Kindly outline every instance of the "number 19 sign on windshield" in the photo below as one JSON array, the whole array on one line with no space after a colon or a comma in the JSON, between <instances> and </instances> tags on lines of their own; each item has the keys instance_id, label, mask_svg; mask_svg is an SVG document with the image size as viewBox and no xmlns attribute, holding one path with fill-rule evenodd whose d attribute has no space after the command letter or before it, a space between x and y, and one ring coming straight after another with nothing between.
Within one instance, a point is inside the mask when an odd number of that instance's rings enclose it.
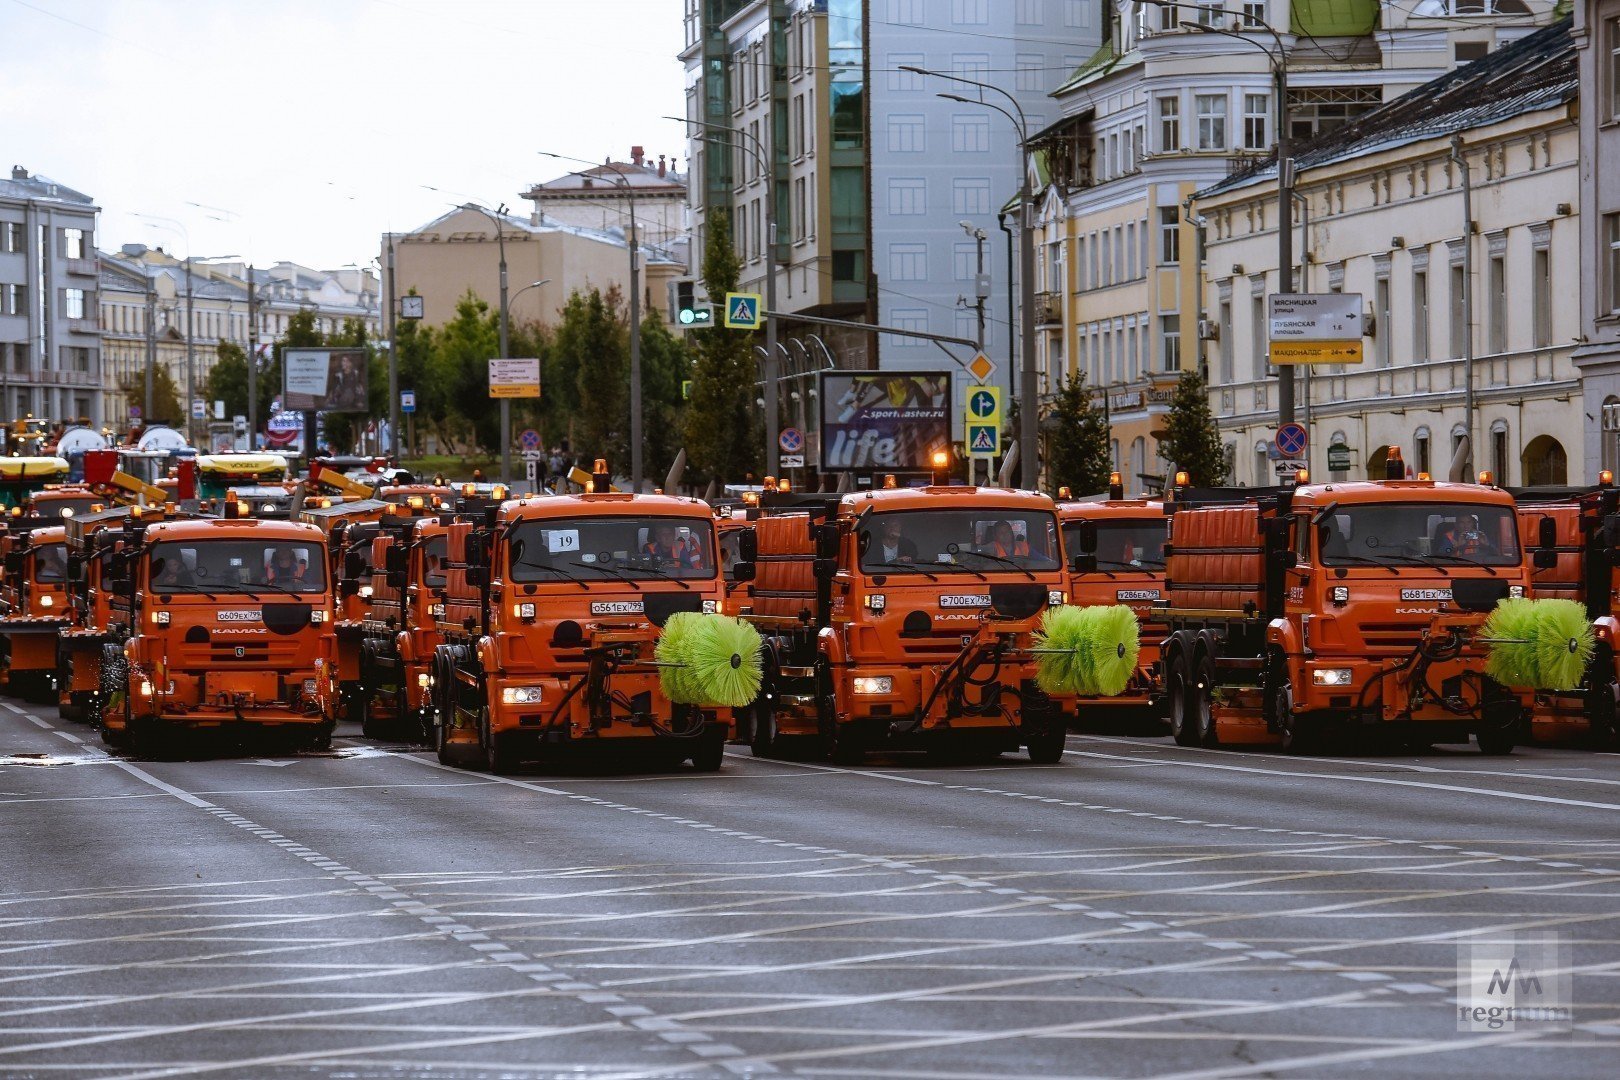
<instances>
[{"instance_id":1,"label":"number 19 sign on windshield","mask_svg":"<svg viewBox=\"0 0 1620 1080\"><path fill-rule=\"evenodd\" d=\"M540 397L540 362L538 358L498 358L489 360L489 397L496 398L531 399Z\"/></svg>"}]
</instances>

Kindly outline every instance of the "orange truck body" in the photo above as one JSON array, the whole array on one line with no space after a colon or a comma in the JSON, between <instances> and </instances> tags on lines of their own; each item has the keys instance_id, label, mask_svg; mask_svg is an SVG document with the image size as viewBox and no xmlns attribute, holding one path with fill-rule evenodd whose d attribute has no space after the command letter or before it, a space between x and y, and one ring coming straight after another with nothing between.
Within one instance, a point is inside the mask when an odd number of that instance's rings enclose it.
<instances>
[{"instance_id":1,"label":"orange truck body","mask_svg":"<svg viewBox=\"0 0 1620 1080\"><path fill-rule=\"evenodd\" d=\"M102 724L117 737L165 744L170 737L199 729L225 728L280 733L306 749L328 746L334 719L321 714L315 688L332 656L334 616L324 534L310 524L237 518L164 521L137 528L122 556L114 612L128 629L126 639L103 659ZM292 559L280 585L275 582L273 567L284 550Z\"/></svg>"},{"instance_id":2,"label":"orange truck body","mask_svg":"<svg viewBox=\"0 0 1620 1080\"><path fill-rule=\"evenodd\" d=\"M1530 736L1535 741L1564 743L1584 740L1597 747L1611 747L1620 737L1617 720L1620 679L1616 656L1620 625L1615 615L1620 593L1620 490L1611 484L1583 489L1522 489L1514 492L1530 578L1530 596L1571 600L1583 604L1593 623L1597 646L1580 686L1569 692L1537 692L1530 715Z\"/></svg>"},{"instance_id":3,"label":"orange truck body","mask_svg":"<svg viewBox=\"0 0 1620 1080\"><path fill-rule=\"evenodd\" d=\"M0 550L4 551L4 576L0 594L0 675L8 692L36 702L54 701L57 672L58 636L73 625L73 611L68 601L66 535L61 524L49 527L11 529L0 540Z\"/></svg>"},{"instance_id":4,"label":"orange truck body","mask_svg":"<svg viewBox=\"0 0 1620 1080\"><path fill-rule=\"evenodd\" d=\"M124 545L127 536L123 525L133 514L131 507L111 507L77 515L66 522L69 603L74 615L58 636L57 661L58 708L64 718L90 720L101 728L99 702L102 689L101 665L107 644L121 645L127 636L127 606L120 610L114 604L121 599L111 574L110 556ZM119 735L102 730L110 745L120 745ZM154 521L166 515L165 511L143 510Z\"/></svg>"},{"instance_id":5,"label":"orange truck body","mask_svg":"<svg viewBox=\"0 0 1620 1080\"><path fill-rule=\"evenodd\" d=\"M1119 499L1059 503L1058 510L1067 555L1086 564L1078 569L1071 563L1069 578L1069 603L1077 606L1126 605L1137 615L1141 641L1136 674L1123 694L1110 698L1059 697L1058 702L1072 720L1084 721L1127 714L1159 720L1162 716L1164 694L1159 668L1159 647L1167 632L1155 614L1155 606L1164 599L1164 567L1163 544L1168 524L1162 500Z\"/></svg>"},{"instance_id":6,"label":"orange truck body","mask_svg":"<svg viewBox=\"0 0 1620 1080\"><path fill-rule=\"evenodd\" d=\"M995 754L1028 745L1032 760L1056 761L1063 751L1064 727L1061 710L1036 687L1032 636L1046 607L1063 603L1068 585L1053 501L1038 493L942 485L923 489L883 489L845 495L763 495L754 514L756 561L738 576L753 578L746 614L766 640L766 689L745 721L755 754L765 757L801 746L845 763L857 763L868 750L906 749ZM1006 555L987 555L1000 522L1015 532Z\"/></svg>"},{"instance_id":7,"label":"orange truck body","mask_svg":"<svg viewBox=\"0 0 1620 1080\"><path fill-rule=\"evenodd\" d=\"M1165 604L1155 613L1170 629L1161 651L1173 733L1182 745L1273 744L1303 751L1334 731L1357 739L1384 734L1420 743L1477 741L1485 753L1509 753L1519 735L1527 696L1488 679L1479 628L1499 600L1525 594L1527 583L1511 496L1493 487L1416 480L1353 482L1291 488L1177 492L1171 504Z\"/></svg>"},{"instance_id":8,"label":"orange truck body","mask_svg":"<svg viewBox=\"0 0 1620 1080\"><path fill-rule=\"evenodd\" d=\"M538 757L590 748L622 755L644 755L665 767L690 759L699 770L719 769L731 722L730 711L675 704L664 693L655 652L665 621L677 611L716 612L723 596L711 509L698 499L603 492L512 500L490 510L483 525L459 521L447 526L443 609L434 619L444 642L434 650L431 672L436 747L443 762L504 771ZM657 566L637 554L663 529L678 537L681 564Z\"/></svg>"}]
</instances>

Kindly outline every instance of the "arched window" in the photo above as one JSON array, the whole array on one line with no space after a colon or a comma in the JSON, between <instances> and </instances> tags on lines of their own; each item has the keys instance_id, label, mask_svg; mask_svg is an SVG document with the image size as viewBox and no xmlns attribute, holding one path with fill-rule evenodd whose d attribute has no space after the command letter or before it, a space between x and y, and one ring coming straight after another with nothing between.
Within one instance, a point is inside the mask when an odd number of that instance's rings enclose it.
<instances>
[{"instance_id":1,"label":"arched window","mask_svg":"<svg viewBox=\"0 0 1620 1080\"><path fill-rule=\"evenodd\" d=\"M1258 486L1265 486L1270 483L1269 474L1270 470L1269 445L1268 440L1258 440L1255 446L1254 455L1254 466L1253 485Z\"/></svg>"},{"instance_id":2,"label":"arched window","mask_svg":"<svg viewBox=\"0 0 1620 1080\"><path fill-rule=\"evenodd\" d=\"M1601 467L1613 471L1620 470L1620 398L1612 395L1605 399L1601 414L1600 437L1600 453Z\"/></svg>"},{"instance_id":3,"label":"arched window","mask_svg":"<svg viewBox=\"0 0 1620 1080\"><path fill-rule=\"evenodd\" d=\"M1526 486L1562 486L1568 484L1568 469L1567 452L1559 440L1547 435L1538 435L1527 444L1522 456L1523 475Z\"/></svg>"},{"instance_id":4,"label":"arched window","mask_svg":"<svg viewBox=\"0 0 1620 1080\"><path fill-rule=\"evenodd\" d=\"M1507 421L1499 418L1493 421L1490 428L1489 453L1490 467L1498 484L1506 485L1512 482L1510 478L1508 444L1509 430Z\"/></svg>"},{"instance_id":5,"label":"arched window","mask_svg":"<svg viewBox=\"0 0 1620 1080\"><path fill-rule=\"evenodd\" d=\"M1410 467L1417 472L1432 474L1431 433L1427 425L1418 427L1414 433L1414 459Z\"/></svg>"}]
</instances>

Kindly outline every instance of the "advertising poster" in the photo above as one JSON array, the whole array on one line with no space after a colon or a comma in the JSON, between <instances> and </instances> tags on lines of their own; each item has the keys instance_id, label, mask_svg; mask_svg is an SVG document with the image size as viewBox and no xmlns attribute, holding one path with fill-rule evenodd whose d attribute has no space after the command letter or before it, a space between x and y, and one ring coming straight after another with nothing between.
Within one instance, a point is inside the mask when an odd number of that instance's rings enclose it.
<instances>
[{"instance_id":1,"label":"advertising poster","mask_svg":"<svg viewBox=\"0 0 1620 1080\"><path fill-rule=\"evenodd\" d=\"M932 451L950 446L951 376L949 372L831 372L822 374L819 399L822 411L821 471L928 471Z\"/></svg>"},{"instance_id":2,"label":"advertising poster","mask_svg":"<svg viewBox=\"0 0 1620 1080\"><path fill-rule=\"evenodd\" d=\"M364 349L286 349L283 354L284 372L282 407L289 411L310 410L363 413L369 412L367 357Z\"/></svg>"}]
</instances>

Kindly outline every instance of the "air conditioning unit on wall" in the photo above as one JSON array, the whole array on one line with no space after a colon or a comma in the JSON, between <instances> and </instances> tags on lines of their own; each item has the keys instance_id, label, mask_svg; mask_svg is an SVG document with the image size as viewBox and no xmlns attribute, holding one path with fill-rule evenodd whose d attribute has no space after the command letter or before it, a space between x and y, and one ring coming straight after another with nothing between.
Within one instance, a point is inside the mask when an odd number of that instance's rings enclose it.
<instances>
[{"instance_id":1,"label":"air conditioning unit on wall","mask_svg":"<svg viewBox=\"0 0 1620 1080\"><path fill-rule=\"evenodd\" d=\"M1217 322L1206 318L1198 320L1197 327L1198 339L1206 341L1218 341L1220 337L1220 327Z\"/></svg>"}]
</instances>

